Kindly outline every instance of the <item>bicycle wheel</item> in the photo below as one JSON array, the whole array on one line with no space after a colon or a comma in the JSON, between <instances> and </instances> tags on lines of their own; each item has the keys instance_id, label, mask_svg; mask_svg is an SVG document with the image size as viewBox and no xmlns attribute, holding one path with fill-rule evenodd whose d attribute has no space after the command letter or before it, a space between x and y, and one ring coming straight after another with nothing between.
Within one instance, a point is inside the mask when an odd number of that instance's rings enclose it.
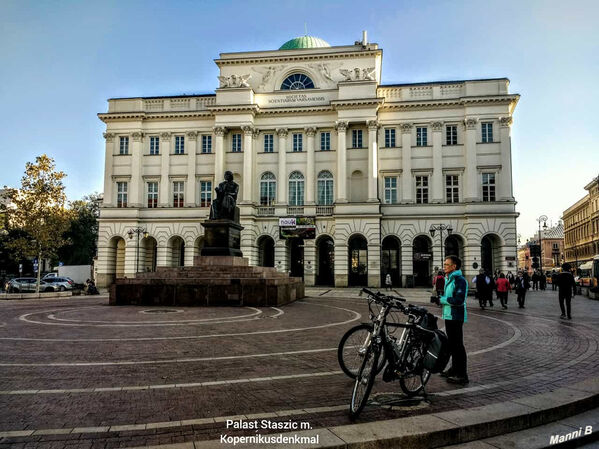
<instances>
[{"instance_id":1,"label":"bicycle wheel","mask_svg":"<svg viewBox=\"0 0 599 449\"><path fill-rule=\"evenodd\" d=\"M405 364L406 370L400 378L400 386L403 392L409 397L415 396L421 392L428 381L429 381L431 373L422 366L424 344L420 342L418 342L409 346Z\"/></svg>"},{"instance_id":2,"label":"bicycle wheel","mask_svg":"<svg viewBox=\"0 0 599 449\"><path fill-rule=\"evenodd\" d=\"M356 419L366 404L376 376L376 369L374 369L377 365L380 354L380 348L377 344L368 346L368 347L364 356L364 359L356 377L352 394L349 413L351 419Z\"/></svg>"},{"instance_id":3,"label":"bicycle wheel","mask_svg":"<svg viewBox=\"0 0 599 449\"><path fill-rule=\"evenodd\" d=\"M345 333L340 341L338 348L338 362L344 373L354 380L364 360L367 348L370 344L370 337L373 330L373 325L364 323L352 328ZM386 362L384 347L381 350L376 371L377 375L382 370Z\"/></svg>"}]
</instances>

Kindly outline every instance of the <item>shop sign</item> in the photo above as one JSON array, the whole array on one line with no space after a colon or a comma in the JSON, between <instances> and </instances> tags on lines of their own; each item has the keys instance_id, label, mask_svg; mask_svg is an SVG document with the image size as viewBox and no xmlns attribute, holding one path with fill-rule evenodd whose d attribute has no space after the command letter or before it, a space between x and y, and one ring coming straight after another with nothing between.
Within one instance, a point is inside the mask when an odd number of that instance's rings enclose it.
<instances>
[{"instance_id":1,"label":"shop sign","mask_svg":"<svg viewBox=\"0 0 599 449\"><path fill-rule=\"evenodd\" d=\"M279 218L279 233L281 239L297 238L308 239L314 239L316 232L315 217L286 217L284 218Z\"/></svg>"},{"instance_id":2,"label":"shop sign","mask_svg":"<svg viewBox=\"0 0 599 449\"><path fill-rule=\"evenodd\" d=\"M417 252L413 254L414 261L415 260L429 260L432 258L432 254L430 253L419 253Z\"/></svg>"}]
</instances>

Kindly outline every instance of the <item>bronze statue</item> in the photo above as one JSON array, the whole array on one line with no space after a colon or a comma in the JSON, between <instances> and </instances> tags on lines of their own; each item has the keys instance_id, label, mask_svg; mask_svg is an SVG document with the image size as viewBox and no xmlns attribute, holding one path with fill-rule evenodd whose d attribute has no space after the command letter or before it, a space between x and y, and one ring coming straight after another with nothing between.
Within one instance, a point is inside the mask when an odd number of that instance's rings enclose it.
<instances>
[{"instance_id":1,"label":"bronze statue","mask_svg":"<svg viewBox=\"0 0 599 449\"><path fill-rule=\"evenodd\" d=\"M226 171L224 175L225 181L221 182L215 189L216 193L216 197L211 206L209 220L226 219L236 221L236 204L239 188L238 184L233 181L233 175L231 171Z\"/></svg>"}]
</instances>

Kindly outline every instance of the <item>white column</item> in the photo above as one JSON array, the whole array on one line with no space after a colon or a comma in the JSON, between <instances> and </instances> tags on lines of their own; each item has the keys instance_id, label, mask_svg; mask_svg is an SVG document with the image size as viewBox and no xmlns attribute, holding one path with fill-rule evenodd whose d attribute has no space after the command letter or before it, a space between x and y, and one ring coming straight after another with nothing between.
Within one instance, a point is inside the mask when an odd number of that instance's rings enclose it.
<instances>
[{"instance_id":1,"label":"white column","mask_svg":"<svg viewBox=\"0 0 599 449\"><path fill-rule=\"evenodd\" d=\"M159 192L159 207L169 207L170 201L169 175L170 171L170 156L171 132L165 132L160 135L161 170L161 178Z\"/></svg>"},{"instance_id":2,"label":"white column","mask_svg":"<svg viewBox=\"0 0 599 449\"><path fill-rule=\"evenodd\" d=\"M113 198L113 183L112 179L113 169L113 157L115 150L115 134L106 132L103 135L106 141L105 158L104 185L104 193L103 204L106 206L114 206L117 198Z\"/></svg>"},{"instance_id":3,"label":"white column","mask_svg":"<svg viewBox=\"0 0 599 449\"><path fill-rule=\"evenodd\" d=\"M378 150L377 137L379 125L377 120L367 121L369 136L368 157L368 202L379 202L378 189Z\"/></svg>"},{"instance_id":4,"label":"white column","mask_svg":"<svg viewBox=\"0 0 599 449\"><path fill-rule=\"evenodd\" d=\"M466 132L464 149L465 153L465 179L464 202L474 202L478 201L478 181L479 183L477 167L476 144L476 135L478 119L476 118L466 118L464 122Z\"/></svg>"},{"instance_id":5,"label":"white column","mask_svg":"<svg viewBox=\"0 0 599 449\"><path fill-rule=\"evenodd\" d=\"M316 128L312 127L304 128L307 136L307 152L306 175L306 204L309 205L315 204L315 138Z\"/></svg>"},{"instance_id":6,"label":"white column","mask_svg":"<svg viewBox=\"0 0 599 449\"><path fill-rule=\"evenodd\" d=\"M346 132L348 121L337 121L335 126L338 134L337 153L337 196L336 203L348 202L347 191L347 155ZM346 279L345 285L347 285L347 281Z\"/></svg>"},{"instance_id":7,"label":"white column","mask_svg":"<svg viewBox=\"0 0 599 449\"><path fill-rule=\"evenodd\" d=\"M197 142L198 132L194 131L191 131L186 133L187 159L188 163L187 172L187 180L185 196L185 207L196 207L196 201L197 192L196 183L196 164ZM193 264L193 259L190 260ZM187 258L187 253L185 257Z\"/></svg>"},{"instance_id":8,"label":"white column","mask_svg":"<svg viewBox=\"0 0 599 449\"><path fill-rule=\"evenodd\" d=\"M278 161L279 167L277 183L277 202L280 204L286 204L288 200L287 197L287 181L286 152L287 150L286 143L288 132L287 128L278 128L277 133L279 138L278 145Z\"/></svg>"},{"instance_id":9,"label":"white column","mask_svg":"<svg viewBox=\"0 0 599 449\"><path fill-rule=\"evenodd\" d=\"M433 134L432 138L433 142L433 164L432 187L432 203L440 203L444 201L443 189L444 185L443 178L443 157L442 150L443 122L433 122L432 125Z\"/></svg>"},{"instance_id":10,"label":"white column","mask_svg":"<svg viewBox=\"0 0 599 449\"><path fill-rule=\"evenodd\" d=\"M142 207L143 203L143 199L142 199L144 188L143 190L142 171L141 173L143 156L143 132L137 132L132 133L132 137L131 174L131 178L130 199L129 206L134 207Z\"/></svg>"},{"instance_id":11,"label":"white column","mask_svg":"<svg viewBox=\"0 0 599 449\"><path fill-rule=\"evenodd\" d=\"M411 147L412 139L412 123L404 123L400 125L402 136L402 203L413 203L414 201L412 177L412 151Z\"/></svg>"},{"instance_id":12,"label":"white column","mask_svg":"<svg viewBox=\"0 0 599 449\"><path fill-rule=\"evenodd\" d=\"M514 201L513 193L512 174L511 141L511 131L512 117L502 117L499 119L500 125L500 134L501 164L502 166L499 181L499 199L506 201Z\"/></svg>"},{"instance_id":13,"label":"white column","mask_svg":"<svg viewBox=\"0 0 599 449\"><path fill-rule=\"evenodd\" d=\"M252 187L254 183L252 174L253 162L253 134L254 128L250 126L243 126L242 129L244 134L243 151L243 183L242 202L247 203L251 203L252 197Z\"/></svg>"},{"instance_id":14,"label":"white column","mask_svg":"<svg viewBox=\"0 0 599 449\"><path fill-rule=\"evenodd\" d=\"M224 173L225 150L224 145L224 136L226 132L226 128L222 127L214 127L215 143L214 149L215 153L214 181L214 185L223 177Z\"/></svg>"},{"instance_id":15,"label":"white column","mask_svg":"<svg viewBox=\"0 0 599 449\"><path fill-rule=\"evenodd\" d=\"M289 265L288 261L287 252L286 240L277 240L275 244L275 267L278 271L283 273L287 273L289 269Z\"/></svg>"}]
</instances>

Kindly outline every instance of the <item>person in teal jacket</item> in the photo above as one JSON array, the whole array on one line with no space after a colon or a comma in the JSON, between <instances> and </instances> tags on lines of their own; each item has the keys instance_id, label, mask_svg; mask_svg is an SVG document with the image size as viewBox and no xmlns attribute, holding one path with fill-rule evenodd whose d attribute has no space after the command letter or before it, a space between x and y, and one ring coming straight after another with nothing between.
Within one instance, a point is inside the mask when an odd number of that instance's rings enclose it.
<instances>
[{"instance_id":1,"label":"person in teal jacket","mask_svg":"<svg viewBox=\"0 0 599 449\"><path fill-rule=\"evenodd\" d=\"M460 270L462 262L458 257L453 255L445 258L444 265L444 271L446 275L446 279L444 293L440 298L439 302L443 307L443 312L442 317L445 321L445 325L452 361L452 366L441 375L446 378L448 382L464 385L469 382L467 371L467 359L466 352L463 341L463 324L467 321L466 302L468 291L468 283Z\"/></svg>"}]
</instances>

